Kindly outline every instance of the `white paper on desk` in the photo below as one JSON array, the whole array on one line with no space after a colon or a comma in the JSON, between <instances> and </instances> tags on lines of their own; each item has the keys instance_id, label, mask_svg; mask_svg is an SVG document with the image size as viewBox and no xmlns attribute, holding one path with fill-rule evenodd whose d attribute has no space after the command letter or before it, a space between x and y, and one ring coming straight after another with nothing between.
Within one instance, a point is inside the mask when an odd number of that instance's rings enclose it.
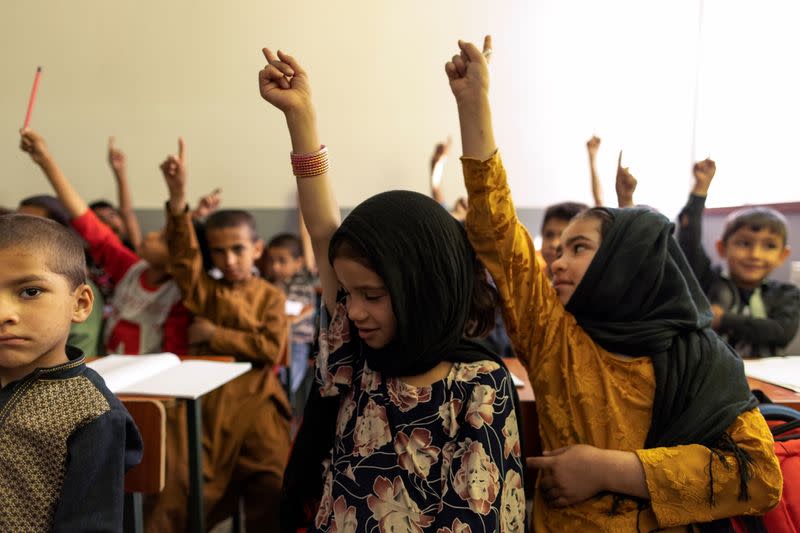
<instances>
[{"instance_id":1,"label":"white paper on desk","mask_svg":"<svg viewBox=\"0 0 800 533\"><path fill-rule=\"evenodd\" d=\"M800 392L800 356L790 356L788 357L770 357L758 359L750 359L744 360L745 374L749 377L757 379L799 392Z\"/></svg>"},{"instance_id":2,"label":"white paper on desk","mask_svg":"<svg viewBox=\"0 0 800 533\"><path fill-rule=\"evenodd\" d=\"M286 300L285 305L285 314L288 316L299 316L302 311L304 306L302 302L295 301L291 300Z\"/></svg>"},{"instance_id":3,"label":"white paper on desk","mask_svg":"<svg viewBox=\"0 0 800 533\"><path fill-rule=\"evenodd\" d=\"M524 381L517 376L511 372L509 371L510 376L511 374L512 381L515 387L518 388L523 388L525 384Z\"/></svg>"},{"instance_id":4,"label":"white paper on desk","mask_svg":"<svg viewBox=\"0 0 800 533\"><path fill-rule=\"evenodd\" d=\"M248 371L253 366L249 363L238 363L194 360L182 361L173 354L157 354L136 356L114 355L107 356L87 364L102 376L111 392L118 394L137 394L196 399L234 379Z\"/></svg>"}]
</instances>

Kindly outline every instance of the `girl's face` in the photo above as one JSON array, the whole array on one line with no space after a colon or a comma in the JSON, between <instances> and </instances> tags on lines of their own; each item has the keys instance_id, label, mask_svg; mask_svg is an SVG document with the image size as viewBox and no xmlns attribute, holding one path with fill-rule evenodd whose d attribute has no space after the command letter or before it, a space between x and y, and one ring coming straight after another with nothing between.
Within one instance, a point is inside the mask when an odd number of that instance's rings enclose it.
<instances>
[{"instance_id":1,"label":"girl's face","mask_svg":"<svg viewBox=\"0 0 800 533\"><path fill-rule=\"evenodd\" d=\"M557 259L550 265L553 274L552 282L562 304L566 305L583 277L595 255L601 243L601 221L595 218L579 218L573 220L562 232L559 246L557 250Z\"/></svg>"},{"instance_id":2,"label":"girl's face","mask_svg":"<svg viewBox=\"0 0 800 533\"><path fill-rule=\"evenodd\" d=\"M339 281L346 293L346 305L349 319L359 329L359 335L367 345L374 349L379 349L385 347L395 338L397 326L396 319L393 311L391 297L381 278L374 272L355 260L343 257L334 259L333 267Z\"/></svg>"}]
</instances>

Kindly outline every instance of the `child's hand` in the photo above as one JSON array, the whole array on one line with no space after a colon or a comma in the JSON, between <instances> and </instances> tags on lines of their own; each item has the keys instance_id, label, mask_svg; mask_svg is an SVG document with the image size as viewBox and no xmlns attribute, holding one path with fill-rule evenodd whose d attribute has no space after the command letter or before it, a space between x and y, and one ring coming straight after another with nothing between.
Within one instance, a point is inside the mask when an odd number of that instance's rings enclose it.
<instances>
[{"instance_id":1,"label":"child's hand","mask_svg":"<svg viewBox=\"0 0 800 533\"><path fill-rule=\"evenodd\" d=\"M36 164L41 165L48 161L50 157L46 144L42 136L33 130L29 129L22 129L20 132L20 146L21 150L27 152Z\"/></svg>"},{"instance_id":2,"label":"child's hand","mask_svg":"<svg viewBox=\"0 0 800 533\"><path fill-rule=\"evenodd\" d=\"M109 164L116 175L119 176L125 172L126 168L126 158L123 152L115 146L115 138L111 136L108 141L108 160Z\"/></svg>"},{"instance_id":3,"label":"child's hand","mask_svg":"<svg viewBox=\"0 0 800 533\"><path fill-rule=\"evenodd\" d=\"M707 196L708 190L716 170L715 162L709 158L705 159L705 160L698 162L694 165L693 172L695 180L695 184L693 188L692 193L699 196Z\"/></svg>"},{"instance_id":4,"label":"child's hand","mask_svg":"<svg viewBox=\"0 0 800 533\"><path fill-rule=\"evenodd\" d=\"M212 339L216 329L216 325L212 322L202 317L196 317L188 329L188 340L189 344L197 344L209 342Z\"/></svg>"},{"instance_id":5,"label":"child's hand","mask_svg":"<svg viewBox=\"0 0 800 533\"><path fill-rule=\"evenodd\" d=\"M294 58L280 51L277 52L277 56L267 48L263 48L263 52L268 63L259 73L259 85L262 98L287 114L297 112L303 112L309 110L312 106L310 83L306 73Z\"/></svg>"},{"instance_id":6,"label":"child's hand","mask_svg":"<svg viewBox=\"0 0 800 533\"><path fill-rule=\"evenodd\" d=\"M467 105L480 102L488 96L489 82L488 59L492 51L492 45L491 36L487 35L484 40L483 50L482 54L474 44L459 40L460 54L453 56L452 60L444 66L448 77L451 89L459 106Z\"/></svg>"},{"instance_id":7,"label":"child's hand","mask_svg":"<svg viewBox=\"0 0 800 533\"><path fill-rule=\"evenodd\" d=\"M619 208L630 207L634 206L633 198L633 194L638 183L636 179L630 172L628 167L622 167L621 163L622 151L619 152L618 165L616 177L616 190Z\"/></svg>"},{"instance_id":8,"label":"child's hand","mask_svg":"<svg viewBox=\"0 0 800 533\"><path fill-rule=\"evenodd\" d=\"M543 457L531 457L527 459L527 465L541 470L541 474L539 488L548 504L554 507L564 507L582 502L606 489L603 450L587 445L572 445L549 452L544 452Z\"/></svg>"},{"instance_id":9,"label":"child's hand","mask_svg":"<svg viewBox=\"0 0 800 533\"><path fill-rule=\"evenodd\" d=\"M180 204L185 203L185 195L187 179L186 170L185 142L181 136L178 140L179 151L177 155L168 155L164 162L160 166L163 175L169 191L171 203Z\"/></svg>"},{"instance_id":10,"label":"child's hand","mask_svg":"<svg viewBox=\"0 0 800 533\"><path fill-rule=\"evenodd\" d=\"M594 159L596 157L601 141L600 137L594 136L589 140L587 142L587 148L589 156Z\"/></svg>"},{"instance_id":11,"label":"child's hand","mask_svg":"<svg viewBox=\"0 0 800 533\"><path fill-rule=\"evenodd\" d=\"M200 198L197 206L192 213L192 218L204 219L217 210L221 202L221 189L217 188L210 193Z\"/></svg>"}]
</instances>

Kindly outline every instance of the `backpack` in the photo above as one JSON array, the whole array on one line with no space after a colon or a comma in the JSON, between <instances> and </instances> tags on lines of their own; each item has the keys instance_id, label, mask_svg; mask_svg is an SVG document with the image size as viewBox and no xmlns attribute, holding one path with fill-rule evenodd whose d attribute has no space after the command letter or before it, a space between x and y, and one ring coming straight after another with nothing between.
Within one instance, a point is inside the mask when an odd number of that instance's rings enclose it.
<instances>
[{"instance_id":1,"label":"backpack","mask_svg":"<svg viewBox=\"0 0 800 533\"><path fill-rule=\"evenodd\" d=\"M738 517L733 520L733 527L736 532L753 531L752 520L759 518L764 530L770 533L800 533L800 411L776 404L766 403L758 406L767 421L775 440L775 451L778 458L783 476L783 490L781 500L778 506L761 517Z\"/></svg>"}]
</instances>

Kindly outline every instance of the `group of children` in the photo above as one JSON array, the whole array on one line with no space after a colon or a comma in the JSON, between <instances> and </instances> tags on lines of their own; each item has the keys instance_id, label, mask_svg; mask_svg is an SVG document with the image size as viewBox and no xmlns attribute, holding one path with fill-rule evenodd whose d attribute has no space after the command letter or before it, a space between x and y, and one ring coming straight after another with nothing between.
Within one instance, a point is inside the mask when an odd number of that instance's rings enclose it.
<instances>
[{"instance_id":1,"label":"group of children","mask_svg":"<svg viewBox=\"0 0 800 533\"><path fill-rule=\"evenodd\" d=\"M782 480L770 433L747 384L740 356L778 355L798 331L800 288L766 279L788 256L786 219L771 209L754 208L732 214L717 248L728 268L712 268L699 240L703 205L715 168L709 159L694 166L696 184L673 237L674 224L651 208L633 207L634 177L618 161L616 209L564 202L545 211L540 251L517 218L493 131L488 99L490 38L482 50L464 41L445 68L459 114L467 201L458 204L465 224L428 196L406 191L387 191L361 203L341 221L326 151L318 136L309 76L294 57L264 48L267 65L258 73L261 98L284 113L291 138L299 205L316 262L322 297L313 378L302 393L305 415L292 443L292 408L274 371L291 343L290 391L301 391L314 335L315 292L306 273L302 242L293 235L278 235L266 246L258 239L252 214L238 210L215 210L198 226L187 203L187 158L184 143L160 165L168 191L165 229L142 237L138 227L108 205L89 206L68 182L37 132L22 130L21 146L42 169L62 206L61 218L87 243L90 260L107 274L113 293L102 346L110 353L144 354L161 351L228 355L253 364L249 372L203 398L205 501L210 524L236 514L242 501L248 531L465 531L718 530L733 516L763 514L781 498ZM120 530L123 474L141 456L141 440L128 414L69 341L70 330L91 316L97 290L88 284L85 249L75 233L30 211L0 217L0 457L0 530ZM168 409L167 487L148 507L147 528L154 531L183 531L186 522L185 413L175 404ZM499 308L514 355L522 361L534 390L543 456L525 458L524 426L513 380L502 359L483 339L493 330ZM124 161L112 143L108 154L118 180L124 182ZM588 142L593 183L598 183L593 161L600 139ZM300 311L287 318L286 298L298 303ZM536 482L525 483L529 467L536 469Z\"/></svg>"}]
</instances>

